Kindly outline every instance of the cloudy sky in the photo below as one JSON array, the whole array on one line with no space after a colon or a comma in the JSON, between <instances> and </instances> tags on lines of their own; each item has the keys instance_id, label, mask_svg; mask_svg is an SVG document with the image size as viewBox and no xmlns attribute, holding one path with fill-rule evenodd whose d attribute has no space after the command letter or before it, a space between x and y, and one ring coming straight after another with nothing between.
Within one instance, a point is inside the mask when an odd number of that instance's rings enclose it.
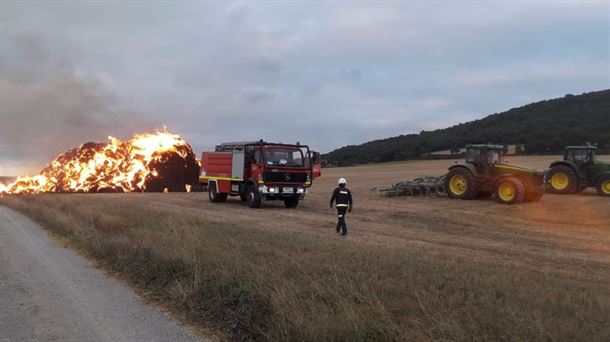
<instances>
[{"instance_id":1,"label":"cloudy sky","mask_svg":"<svg viewBox=\"0 0 610 342\"><path fill-rule=\"evenodd\" d=\"M273 141L306 143L323 152L348 144L357 144L373 139L445 127L538 100L610 88L610 1L528 1L278 2L124 1L38 2L0 0L0 175L34 174L60 152L88 141L104 141L109 134L124 139L135 133L164 126L190 141L198 155L221 141L264 138Z\"/></svg>"}]
</instances>

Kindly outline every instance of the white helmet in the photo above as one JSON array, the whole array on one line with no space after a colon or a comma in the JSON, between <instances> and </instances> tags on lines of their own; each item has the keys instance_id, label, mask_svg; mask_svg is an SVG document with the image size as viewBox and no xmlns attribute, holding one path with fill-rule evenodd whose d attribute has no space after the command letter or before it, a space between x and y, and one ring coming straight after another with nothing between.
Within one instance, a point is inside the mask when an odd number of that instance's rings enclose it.
<instances>
[{"instance_id":1,"label":"white helmet","mask_svg":"<svg viewBox=\"0 0 610 342\"><path fill-rule=\"evenodd\" d=\"M341 185L345 185L347 184L347 180L344 178L339 178L338 180L338 184Z\"/></svg>"}]
</instances>

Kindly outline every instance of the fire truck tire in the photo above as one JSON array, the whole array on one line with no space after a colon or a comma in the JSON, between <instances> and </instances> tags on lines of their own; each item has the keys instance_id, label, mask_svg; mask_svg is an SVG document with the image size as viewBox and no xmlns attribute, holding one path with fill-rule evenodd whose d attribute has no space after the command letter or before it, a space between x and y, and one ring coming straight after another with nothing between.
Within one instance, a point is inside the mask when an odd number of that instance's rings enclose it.
<instances>
[{"instance_id":1,"label":"fire truck tire","mask_svg":"<svg viewBox=\"0 0 610 342\"><path fill-rule=\"evenodd\" d=\"M208 192L210 201L216 203L222 202L226 202L228 194L224 193L218 193L216 188L216 184L212 183L210 183Z\"/></svg>"},{"instance_id":2,"label":"fire truck tire","mask_svg":"<svg viewBox=\"0 0 610 342\"><path fill-rule=\"evenodd\" d=\"M260 195L256 189L255 186L250 185L249 187L248 185L247 198L248 206L251 208L260 208L262 200Z\"/></svg>"},{"instance_id":3,"label":"fire truck tire","mask_svg":"<svg viewBox=\"0 0 610 342\"><path fill-rule=\"evenodd\" d=\"M284 203L286 208L295 208L298 206L300 198L298 197L300 196L292 196L294 197L290 197L284 198Z\"/></svg>"}]
</instances>

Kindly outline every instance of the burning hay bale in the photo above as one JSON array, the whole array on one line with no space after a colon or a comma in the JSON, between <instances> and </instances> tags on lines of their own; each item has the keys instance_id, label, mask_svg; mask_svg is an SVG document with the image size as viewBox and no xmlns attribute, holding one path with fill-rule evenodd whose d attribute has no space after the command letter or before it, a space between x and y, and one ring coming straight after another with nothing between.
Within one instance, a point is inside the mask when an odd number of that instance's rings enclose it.
<instances>
[{"instance_id":1,"label":"burning hay bale","mask_svg":"<svg viewBox=\"0 0 610 342\"><path fill-rule=\"evenodd\" d=\"M135 135L131 140L123 141L110 137L108 143L87 143L77 148L70 149L53 160L39 175L32 177L21 177L7 185L0 184L0 193L21 194L44 192L134 192L187 191L198 182L199 164L189 144L179 136L164 132Z\"/></svg>"},{"instance_id":2,"label":"burning hay bale","mask_svg":"<svg viewBox=\"0 0 610 342\"><path fill-rule=\"evenodd\" d=\"M436 177L426 176L409 181L400 182L392 185L390 188L383 189L379 189L379 191L383 192L386 197L403 196L442 196L446 195L445 186L445 176Z\"/></svg>"}]
</instances>

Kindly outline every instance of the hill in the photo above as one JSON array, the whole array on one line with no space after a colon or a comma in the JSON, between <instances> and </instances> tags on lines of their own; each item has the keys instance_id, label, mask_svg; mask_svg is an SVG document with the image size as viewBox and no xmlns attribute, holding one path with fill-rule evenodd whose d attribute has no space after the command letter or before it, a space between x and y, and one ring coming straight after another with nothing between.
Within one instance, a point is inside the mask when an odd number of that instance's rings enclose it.
<instances>
[{"instance_id":1,"label":"hill","mask_svg":"<svg viewBox=\"0 0 610 342\"><path fill-rule=\"evenodd\" d=\"M345 146L322 156L327 163L339 166L416 159L432 152L445 149L458 148L470 143L479 143L522 144L525 150L520 152L535 154L561 153L564 146L591 143L597 143L601 152L610 152L610 89L578 95L569 95L559 98L537 102L503 112L489 115L484 118L442 129L398 136L369 142L359 145Z\"/></svg>"}]
</instances>

